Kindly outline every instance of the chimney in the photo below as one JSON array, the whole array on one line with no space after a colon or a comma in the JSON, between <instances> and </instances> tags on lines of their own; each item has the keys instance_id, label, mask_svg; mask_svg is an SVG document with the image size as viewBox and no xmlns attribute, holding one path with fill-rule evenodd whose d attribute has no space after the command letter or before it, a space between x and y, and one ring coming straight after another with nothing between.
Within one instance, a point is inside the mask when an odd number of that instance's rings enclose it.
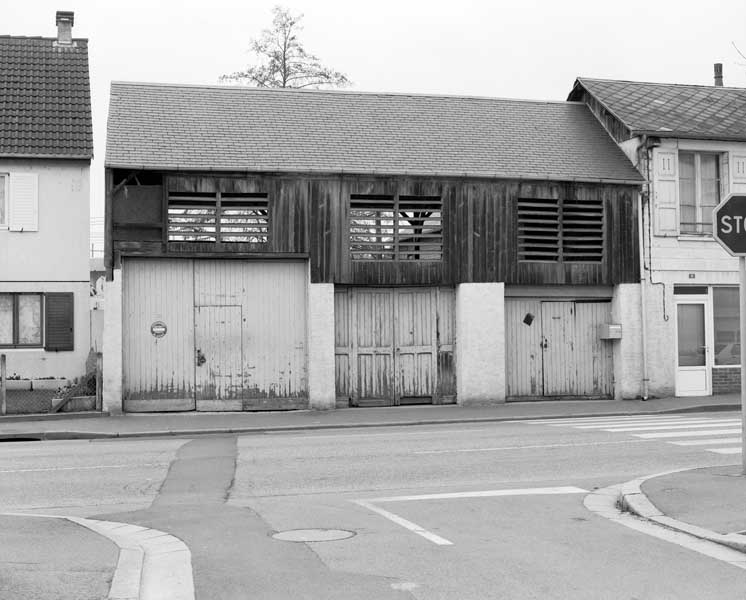
<instances>
[{"instance_id":1,"label":"chimney","mask_svg":"<svg viewBox=\"0 0 746 600\"><path fill-rule=\"evenodd\" d=\"M57 43L64 45L72 45L72 29L74 21L74 12L70 11L56 11L56 22L58 29Z\"/></svg>"},{"instance_id":2,"label":"chimney","mask_svg":"<svg viewBox=\"0 0 746 600\"><path fill-rule=\"evenodd\" d=\"M723 71L722 67L723 67L722 63L714 63L714 85L717 87L723 87Z\"/></svg>"}]
</instances>

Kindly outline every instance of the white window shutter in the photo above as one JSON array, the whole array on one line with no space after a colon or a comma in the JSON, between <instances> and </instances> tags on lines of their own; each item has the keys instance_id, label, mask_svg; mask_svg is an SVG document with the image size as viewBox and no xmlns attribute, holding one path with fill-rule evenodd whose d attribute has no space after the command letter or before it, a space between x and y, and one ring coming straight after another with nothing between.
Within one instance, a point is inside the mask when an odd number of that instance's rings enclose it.
<instances>
[{"instance_id":1,"label":"white window shutter","mask_svg":"<svg viewBox=\"0 0 746 600\"><path fill-rule=\"evenodd\" d=\"M9 230L14 231L38 231L38 175L33 173L11 173L9 179L9 196L10 200L9 207Z\"/></svg>"},{"instance_id":2,"label":"white window shutter","mask_svg":"<svg viewBox=\"0 0 746 600\"><path fill-rule=\"evenodd\" d=\"M729 193L730 189L730 159L728 153L723 153L719 155L720 171L720 198L721 202Z\"/></svg>"},{"instance_id":3,"label":"white window shutter","mask_svg":"<svg viewBox=\"0 0 746 600\"><path fill-rule=\"evenodd\" d=\"M653 182L654 232L656 236L678 236L679 232L678 178L678 155L676 150L653 148L653 161L654 165Z\"/></svg>"}]
</instances>

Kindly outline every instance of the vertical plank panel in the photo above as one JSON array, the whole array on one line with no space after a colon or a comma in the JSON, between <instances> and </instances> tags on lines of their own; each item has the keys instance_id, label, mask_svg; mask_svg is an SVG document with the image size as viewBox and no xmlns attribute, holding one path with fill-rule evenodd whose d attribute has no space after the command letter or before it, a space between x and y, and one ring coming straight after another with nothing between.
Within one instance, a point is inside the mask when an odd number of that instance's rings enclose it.
<instances>
[{"instance_id":1,"label":"vertical plank panel","mask_svg":"<svg viewBox=\"0 0 746 600\"><path fill-rule=\"evenodd\" d=\"M520 299L506 299L505 303L506 325L506 369L507 397L537 397L543 395L542 358L541 304L538 300Z\"/></svg>"},{"instance_id":2,"label":"vertical plank panel","mask_svg":"<svg viewBox=\"0 0 746 600\"><path fill-rule=\"evenodd\" d=\"M574 338L575 332L574 302L542 302L541 309L542 334L545 339L543 355L543 370L544 396L577 395L577 358L575 352L576 342Z\"/></svg>"},{"instance_id":3,"label":"vertical plank panel","mask_svg":"<svg viewBox=\"0 0 746 600\"><path fill-rule=\"evenodd\" d=\"M612 341L599 339L599 325L611 321L610 302L576 302L575 335L575 352L577 367L577 395L589 396L611 397L613 393L613 356Z\"/></svg>"}]
</instances>

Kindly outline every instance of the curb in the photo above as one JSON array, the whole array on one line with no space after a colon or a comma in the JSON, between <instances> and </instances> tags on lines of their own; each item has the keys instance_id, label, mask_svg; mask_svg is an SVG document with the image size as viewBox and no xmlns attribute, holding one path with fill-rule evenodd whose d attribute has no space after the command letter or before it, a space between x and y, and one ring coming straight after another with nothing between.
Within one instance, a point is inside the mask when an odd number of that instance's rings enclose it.
<instances>
[{"instance_id":1,"label":"curb","mask_svg":"<svg viewBox=\"0 0 746 600\"><path fill-rule=\"evenodd\" d=\"M662 513L649 499L641 489L642 484L646 481L657 477L695 469L683 468L632 480L622 485L619 502L622 508L635 515L662 526L704 540L723 545L746 554L746 535L732 533L728 534L721 534L671 518Z\"/></svg>"},{"instance_id":2,"label":"curb","mask_svg":"<svg viewBox=\"0 0 746 600\"><path fill-rule=\"evenodd\" d=\"M522 416L469 417L434 419L419 419L409 421L348 422L317 424L253 426L249 427L225 427L194 429L176 429L128 431L93 431L55 430L0 433L0 441L43 441L83 439L81 440L157 437L191 437L203 435L259 434L264 433L325 430L336 429L398 427L451 424L482 423L597 417L608 417L638 415L643 416L697 412L714 412L738 410L741 405L733 404L716 404L675 409L642 411L638 412L618 411L603 413L596 412ZM102 416L98 413L84 413L88 416ZM0 425L4 418L0 417Z\"/></svg>"}]
</instances>

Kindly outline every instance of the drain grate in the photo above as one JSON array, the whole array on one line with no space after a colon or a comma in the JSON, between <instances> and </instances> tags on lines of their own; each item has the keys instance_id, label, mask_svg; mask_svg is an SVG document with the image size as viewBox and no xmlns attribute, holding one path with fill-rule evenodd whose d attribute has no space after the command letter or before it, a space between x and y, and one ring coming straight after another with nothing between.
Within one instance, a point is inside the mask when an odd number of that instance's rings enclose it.
<instances>
[{"instance_id":1,"label":"drain grate","mask_svg":"<svg viewBox=\"0 0 746 600\"><path fill-rule=\"evenodd\" d=\"M346 530L332 529L297 529L274 533L272 536L274 539L293 542L321 542L336 541L350 538L354 536L355 532Z\"/></svg>"}]
</instances>

